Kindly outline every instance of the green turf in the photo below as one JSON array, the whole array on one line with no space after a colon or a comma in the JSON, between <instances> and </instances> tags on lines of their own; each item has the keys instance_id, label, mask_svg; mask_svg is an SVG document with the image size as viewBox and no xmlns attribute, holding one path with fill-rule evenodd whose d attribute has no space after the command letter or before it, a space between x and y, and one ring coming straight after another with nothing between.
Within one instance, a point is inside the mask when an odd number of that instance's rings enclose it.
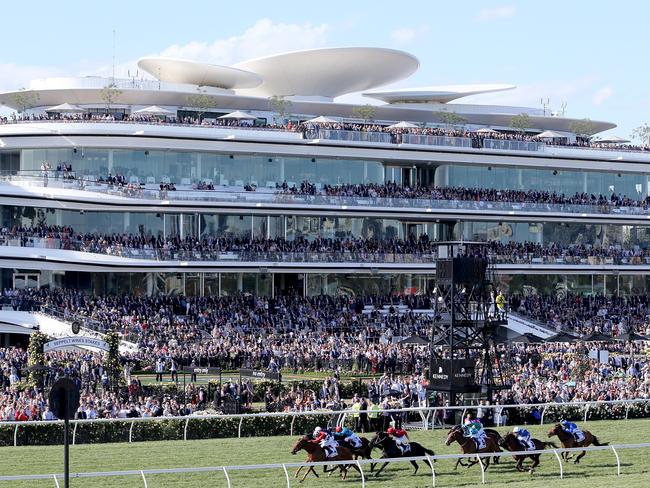
<instances>
[{"instance_id":1,"label":"green turf","mask_svg":"<svg viewBox=\"0 0 650 488\"><path fill-rule=\"evenodd\" d=\"M296 462L304 459L304 452L296 456L289 454L295 437L273 437L190 441L177 441L124 444L102 444L71 447L71 472L78 472L202 466L233 465ZM579 466L565 463L565 480L559 480L559 467L553 455L543 456L540 468L533 474L515 472L513 460L505 458L501 465L489 467L486 481L493 486L503 486L506 482L510 488L544 487L549 488L594 488L605 487L650 488L650 450L621 450L622 476L617 479L615 457L611 451L588 453ZM1 473L5 475L62 472L62 446L0 448ZM650 432L650 421L646 420L590 422L584 427L597 435L601 441L618 444L647 442ZM412 469L410 465L400 463L388 466L378 479L368 477L367 486L382 488L419 488L431 485L431 471L422 465L417 476L411 476ZM148 475L149 487L192 488L204 487L219 488L227 486L222 473L175 475ZM462 468L454 473L452 461L437 461L436 466L437 486L466 487L480 485L480 469L476 466L470 469ZM283 470L231 472L232 487L286 487ZM127 488L144 486L140 477L123 477L119 478L72 479L71 487L114 487ZM444 446L445 432L438 430L433 432L412 432L411 437L431 448L438 454L458 452L458 445ZM360 486L360 476L352 472L346 482L334 478L307 478L302 487ZM54 487L54 481L0 482L0 488L27 488ZM548 427L531 427L532 435L545 439ZM292 478L292 486L298 486Z\"/></svg>"}]
</instances>

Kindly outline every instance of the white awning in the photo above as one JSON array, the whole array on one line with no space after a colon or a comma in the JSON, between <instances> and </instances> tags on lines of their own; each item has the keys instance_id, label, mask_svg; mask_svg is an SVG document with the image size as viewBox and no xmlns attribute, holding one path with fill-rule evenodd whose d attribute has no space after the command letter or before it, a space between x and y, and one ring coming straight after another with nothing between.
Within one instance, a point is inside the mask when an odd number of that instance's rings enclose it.
<instances>
[{"instance_id":1,"label":"white awning","mask_svg":"<svg viewBox=\"0 0 650 488\"><path fill-rule=\"evenodd\" d=\"M631 142L629 139L625 139L625 138L614 135L612 136L607 137L607 136L601 139L596 140L592 141L594 142L602 144L625 144Z\"/></svg>"},{"instance_id":2,"label":"white awning","mask_svg":"<svg viewBox=\"0 0 650 488\"><path fill-rule=\"evenodd\" d=\"M410 122L404 121L400 121L399 123L393 124L387 127L390 129L397 128L395 129L406 128L418 128L418 126L417 125Z\"/></svg>"},{"instance_id":3,"label":"white awning","mask_svg":"<svg viewBox=\"0 0 650 488\"><path fill-rule=\"evenodd\" d=\"M144 115L153 115L168 116L175 115L174 112L161 107L156 105L153 105L134 111L133 114Z\"/></svg>"},{"instance_id":4,"label":"white awning","mask_svg":"<svg viewBox=\"0 0 650 488\"><path fill-rule=\"evenodd\" d=\"M492 134L497 133L497 131L493 129L489 128L481 128L472 132L479 134Z\"/></svg>"},{"instance_id":5,"label":"white awning","mask_svg":"<svg viewBox=\"0 0 650 488\"><path fill-rule=\"evenodd\" d=\"M334 119L323 116L318 116L318 117L308 120L307 123L318 124L333 124L338 123L338 121Z\"/></svg>"},{"instance_id":6,"label":"white awning","mask_svg":"<svg viewBox=\"0 0 650 488\"><path fill-rule=\"evenodd\" d=\"M541 133L534 136L536 138L548 139L553 138L565 138L566 136L560 133L550 130L546 130Z\"/></svg>"},{"instance_id":7,"label":"white awning","mask_svg":"<svg viewBox=\"0 0 650 488\"><path fill-rule=\"evenodd\" d=\"M255 120L257 117L248 113L241 111L234 111L236 112L229 113L225 115L218 117L220 119L225 119L246 120Z\"/></svg>"},{"instance_id":8,"label":"white awning","mask_svg":"<svg viewBox=\"0 0 650 488\"><path fill-rule=\"evenodd\" d=\"M48 108L44 111L48 112L69 113L82 113L86 110L78 106L67 103L64 103L59 105Z\"/></svg>"}]
</instances>

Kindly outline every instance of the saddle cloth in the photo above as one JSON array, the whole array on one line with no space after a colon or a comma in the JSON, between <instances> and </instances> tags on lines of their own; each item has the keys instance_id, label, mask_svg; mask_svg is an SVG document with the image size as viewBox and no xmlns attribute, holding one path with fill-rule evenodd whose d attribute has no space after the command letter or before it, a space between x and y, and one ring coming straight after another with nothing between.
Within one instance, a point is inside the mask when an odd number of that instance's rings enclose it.
<instances>
[{"instance_id":1,"label":"saddle cloth","mask_svg":"<svg viewBox=\"0 0 650 488\"><path fill-rule=\"evenodd\" d=\"M484 449L486 446L486 438L484 437L476 437L478 438L474 438L475 444L476 442L477 450L479 450Z\"/></svg>"},{"instance_id":2,"label":"saddle cloth","mask_svg":"<svg viewBox=\"0 0 650 488\"><path fill-rule=\"evenodd\" d=\"M328 446L324 448L326 453L327 458L333 458L337 456L338 454L337 448Z\"/></svg>"},{"instance_id":3,"label":"saddle cloth","mask_svg":"<svg viewBox=\"0 0 650 488\"><path fill-rule=\"evenodd\" d=\"M398 448L401 450L402 454L404 454L411 451L411 447L410 444L398 444Z\"/></svg>"},{"instance_id":4,"label":"saddle cloth","mask_svg":"<svg viewBox=\"0 0 650 488\"><path fill-rule=\"evenodd\" d=\"M582 442L585 440L585 436L583 432L581 431L577 431L573 433L576 442Z\"/></svg>"}]
</instances>

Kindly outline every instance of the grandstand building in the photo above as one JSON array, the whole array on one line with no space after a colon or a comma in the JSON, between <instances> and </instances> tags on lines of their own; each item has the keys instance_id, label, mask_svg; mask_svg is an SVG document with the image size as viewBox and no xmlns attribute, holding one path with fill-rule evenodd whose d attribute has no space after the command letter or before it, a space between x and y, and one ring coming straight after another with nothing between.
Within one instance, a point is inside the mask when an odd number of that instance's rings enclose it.
<instances>
[{"instance_id":1,"label":"grandstand building","mask_svg":"<svg viewBox=\"0 0 650 488\"><path fill-rule=\"evenodd\" d=\"M169 58L142 58L138 64L149 79L53 78L32 81L28 88L0 94L0 104L17 112L0 124L0 203L3 232L16 227L69 226L77 234L127 234L158 238L266 240L364 239L374 241L408 239L527 242L570 249L576 246L621 251L574 256L566 253L521 258L504 255L493 256L499 286L509 294L530 286L545 294L560 287L574 292L639 295L648 293L650 261L644 252L649 240L650 211L644 202L650 195L650 153L630 146L584 143L576 127L596 133L616 127L611 123L568 118L532 108L461 103L465 96L515 88L504 84L441 86L392 90L385 86L406 79L419 68L419 61L408 53L380 48L340 48L290 52L223 67ZM351 252L347 250L287 252L252 249L223 251L102 248L101 252L69 240L33 235L3 235L0 250L2 287L71 287L95 293L120 293L209 295L358 294L424 293L435 287L434 252ZM325 191L345 185L384 185L390 182L400 187L447 187L565 195L587 194L607 198L607 203L511 199L504 193L487 200L389 197L350 190L344 195ZM376 105L339 103L336 97L359 91ZM311 185L311 191L299 191L304 181Z\"/></svg>"}]
</instances>

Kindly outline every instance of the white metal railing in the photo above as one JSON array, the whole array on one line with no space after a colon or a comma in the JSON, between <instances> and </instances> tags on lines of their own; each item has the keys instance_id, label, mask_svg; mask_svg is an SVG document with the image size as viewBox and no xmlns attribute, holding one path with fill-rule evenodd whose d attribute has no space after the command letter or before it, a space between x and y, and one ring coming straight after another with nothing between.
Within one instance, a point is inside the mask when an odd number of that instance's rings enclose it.
<instances>
[{"instance_id":1,"label":"white metal railing","mask_svg":"<svg viewBox=\"0 0 650 488\"><path fill-rule=\"evenodd\" d=\"M287 488L291 488L291 480L288 469L313 466L354 465L359 469L361 487L365 488L366 484L365 476L362 466L367 464L407 462L416 461L426 462L431 470L431 486L435 488L437 476L433 461L467 459L477 457L479 462L481 483L486 483L486 467L481 458L539 454L553 454L558 462L560 479L564 478L564 468L560 453L567 452L592 451L612 451L616 460L616 475L621 476L621 462L618 450L633 449L641 449L650 447L650 443L639 443L637 444L620 444L616 445L522 451L506 451L495 453L430 455L399 458L369 459L350 461L336 461L284 463L249 465L222 466L186 468L167 468L93 472L71 473L70 478L90 478L124 476L138 476L142 478L144 487L148 487L146 475L192 473L223 472L228 488L233 488L229 473L235 471L246 471L280 469L284 471ZM15 481L53 479L58 488L58 479L64 476L60 474L32 474L25 475L0 476L0 481Z\"/></svg>"},{"instance_id":2,"label":"white metal railing","mask_svg":"<svg viewBox=\"0 0 650 488\"><path fill-rule=\"evenodd\" d=\"M269 417L291 417L291 421L288 435L294 435L294 425L296 417L323 416L328 416L335 420L337 425L341 425L345 422L347 415L358 415L361 411L349 409L340 411L324 410L301 412L268 412L249 414L197 415L181 417L147 417L125 418L71 420L72 434L72 444L76 444L76 434L79 425L99 423L129 423L128 442L133 442L133 428L136 423L158 422L163 421L167 422L175 421L184 423L183 430L183 440L186 442L189 423L193 421L216 419L239 419L236 437L241 438L244 425L244 420ZM399 409L381 409L362 412L380 415L385 414L397 415L409 413L419 413L422 421L423 430L435 429L435 412L446 410L462 411L462 419L468 410L504 408L502 409L541 409L540 416L540 425L543 425L547 410L554 408L584 408L582 422L588 422L590 407L625 405L625 410L623 419L628 420L630 405L641 403L650 404L650 399L632 399L630 400L593 401L558 403L545 403L502 405L472 405L437 407L414 407ZM41 425L64 425L62 420L54 421L0 421L0 429L11 426L14 430L14 446L18 445L18 434L20 426Z\"/></svg>"}]
</instances>

